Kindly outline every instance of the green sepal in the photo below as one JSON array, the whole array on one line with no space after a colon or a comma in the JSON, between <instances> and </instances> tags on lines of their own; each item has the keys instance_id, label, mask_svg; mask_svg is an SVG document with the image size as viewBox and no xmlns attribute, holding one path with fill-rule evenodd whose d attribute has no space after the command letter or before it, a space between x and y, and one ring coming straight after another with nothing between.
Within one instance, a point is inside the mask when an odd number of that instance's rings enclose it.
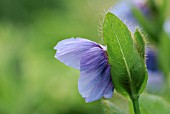
<instances>
[{"instance_id":1,"label":"green sepal","mask_svg":"<svg viewBox=\"0 0 170 114\"><path fill-rule=\"evenodd\" d=\"M137 50L140 55L144 60L145 58L145 41L142 35L138 30L137 28L134 34L134 43Z\"/></svg>"}]
</instances>

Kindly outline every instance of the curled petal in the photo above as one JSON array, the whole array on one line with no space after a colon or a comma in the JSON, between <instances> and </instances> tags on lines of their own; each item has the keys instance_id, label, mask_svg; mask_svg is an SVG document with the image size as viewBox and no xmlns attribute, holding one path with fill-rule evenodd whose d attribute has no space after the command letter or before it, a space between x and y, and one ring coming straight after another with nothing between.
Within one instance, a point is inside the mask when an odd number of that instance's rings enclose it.
<instances>
[{"instance_id":1,"label":"curled petal","mask_svg":"<svg viewBox=\"0 0 170 114\"><path fill-rule=\"evenodd\" d=\"M108 60L106 52L100 47L94 47L90 49L85 53L84 53L80 62L80 76L78 84L79 91L83 98L85 98L86 102L91 102L100 99L101 97L110 98L112 97L114 87L113 86L111 77L110 72L110 65L108 64Z\"/></svg>"},{"instance_id":2,"label":"curled petal","mask_svg":"<svg viewBox=\"0 0 170 114\"><path fill-rule=\"evenodd\" d=\"M78 38L69 38L71 39L67 39L59 42L54 48L54 49L58 51L57 52L55 56L55 58L56 58L68 66L70 66L77 69L80 69L80 60L83 54L88 50L93 47L98 47L100 46L96 43L86 39Z\"/></svg>"},{"instance_id":3,"label":"curled petal","mask_svg":"<svg viewBox=\"0 0 170 114\"><path fill-rule=\"evenodd\" d=\"M113 87L112 80L110 74L110 65L108 64L108 60L106 51L106 47L100 45L94 42L85 39L79 38L70 38L72 39L67 39L62 41L57 44L54 49L57 50L55 57L59 60L67 65L75 68L80 69L81 75L78 82L79 90L80 94L85 98L86 102L91 102L100 99L101 97L110 98L112 97L113 91Z\"/></svg>"}]
</instances>

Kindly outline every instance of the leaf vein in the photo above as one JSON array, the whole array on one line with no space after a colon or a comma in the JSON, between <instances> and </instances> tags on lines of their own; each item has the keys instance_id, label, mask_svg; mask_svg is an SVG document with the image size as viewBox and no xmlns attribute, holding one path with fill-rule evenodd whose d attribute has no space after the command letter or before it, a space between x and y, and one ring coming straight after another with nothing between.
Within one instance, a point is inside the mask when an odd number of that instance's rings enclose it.
<instances>
[{"instance_id":1,"label":"leaf vein","mask_svg":"<svg viewBox=\"0 0 170 114\"><path fill-rule=\"evenodd\" d=\"M112 27L114 33L119 46L123 59L126 69L125 67L126 71L127 69L128 76L130 83L130 87L132 94L134 94L133 90L132 81L130 70L127 63L124 53L122 49L122 47L120 43L119 39L114 29L114 27ZM112 25L111 24L111 26L112 26Z\"/></svg>"}]
</instances>

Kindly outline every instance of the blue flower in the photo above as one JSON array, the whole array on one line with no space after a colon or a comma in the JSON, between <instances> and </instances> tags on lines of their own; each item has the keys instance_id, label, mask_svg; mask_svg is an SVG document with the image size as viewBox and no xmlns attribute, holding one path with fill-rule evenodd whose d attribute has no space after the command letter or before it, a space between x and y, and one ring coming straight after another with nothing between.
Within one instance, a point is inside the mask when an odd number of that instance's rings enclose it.
<instances>
[{"instance_id":1,"label":"blue flower","mask_svg":"<svg viewBox=\"0 0 170 114\"><path fill-rule=\"evenodd\" d=\"M147 48L147 57L146 64L148 71L148 81L147 90L151 92L156 92L160 91L163 85L164 81L164 77L163 73L159 70L158 63L158 56L155 50L151 48Z\"/></svg>"},{"instance_id":2,"label":"blue flower","mask_svg":"<svg viewBox=\"0 0 170 114\"><path fill-rule=\"evenodd\" d=\"M67 65L80 70L80 77L78 81L78 88L79 92L85 100L87 102L91 102L99 99L103 97L106 98L111 98L113 94L114 88L112 82L110 71L110 66L108 62L108 58L106 50L106 47L105 47L94 42L86 39L80 38L71 38L59 42L53 49L57 50L55 57L56 58L60 61Z\"/></svg>"},{"instance_id":3,"label":"blue flower","mask_svg":"<svg viewBox=\"0 0 170 114\"><path fill-rule=\"evenodd\" d=\"M158 63L156 51L150 48L148 48L146 49L147 53L147 60L146 61L147 69L151 71L158 71Z\"/></svg>"}]
</instances>

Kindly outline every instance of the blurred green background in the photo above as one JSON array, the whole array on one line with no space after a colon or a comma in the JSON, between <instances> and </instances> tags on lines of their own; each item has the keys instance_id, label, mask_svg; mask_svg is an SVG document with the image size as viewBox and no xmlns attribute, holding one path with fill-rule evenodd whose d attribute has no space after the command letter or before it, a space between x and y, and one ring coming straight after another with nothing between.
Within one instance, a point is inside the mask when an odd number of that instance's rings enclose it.
<instances>
[{"instance_id":1,"label":"blurred green background","mask_svg":"<svg viewBox=\"0 0 170 114\"><path fill-rule=\"evenodd\" d=\"M89 103L87 104L79 94L77 87L77 83L80 72L64 65L54 58L55 52L53 49L57 42L63 39L73 37L82 37L90 39L94 41L100 42L101 38L99 33L100 25L105 10L113 5L114 0L14 0L0 0L0 114L102 114L103 112L100 102Z\"/></svg>"}]
</instances>

